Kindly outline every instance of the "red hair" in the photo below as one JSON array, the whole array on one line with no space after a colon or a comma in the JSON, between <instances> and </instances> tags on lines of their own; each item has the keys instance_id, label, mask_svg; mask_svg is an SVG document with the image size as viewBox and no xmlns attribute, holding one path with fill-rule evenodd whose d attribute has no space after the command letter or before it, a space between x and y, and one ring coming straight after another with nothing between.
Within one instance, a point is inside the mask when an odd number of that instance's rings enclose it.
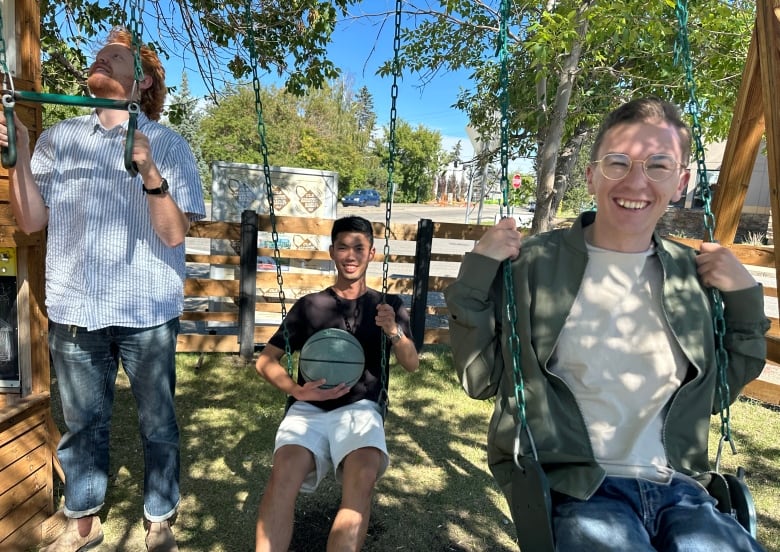
<instances>
[{"instance_id":1,"label":"red hair","mask_svg":"<svg viewBox=\"0 0 780 552\"><path fill-rule=\"evenodd\" d=\"M144 76L149 76L152 80L151 86L141 91L140 108L151 120L159 120L167 93L167 87L165 83L165 71L155 51L142 43L140 50L141 63ZM107 39L106 44L119 43L124 45L133 50L133 36L126 28L118 27L112 30Z\"/></svg>"}]
</instances>

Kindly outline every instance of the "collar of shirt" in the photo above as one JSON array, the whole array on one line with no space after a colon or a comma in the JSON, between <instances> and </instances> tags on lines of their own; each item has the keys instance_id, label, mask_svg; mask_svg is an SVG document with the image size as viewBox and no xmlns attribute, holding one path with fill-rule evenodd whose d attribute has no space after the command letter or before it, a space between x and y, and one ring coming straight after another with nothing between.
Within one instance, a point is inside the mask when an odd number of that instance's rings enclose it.
<instances>
[{"instance_id":1,"label":"collar of shirt","mask_svg":"<svg viewBox=\"0 0 780 552\"><path fill-rule=\"evenodd\" d=\"M107 133L105 132L110 132L115 129L106 129L102 124L97 114L97 110L93 109L90 116L90 123L92 128L93 134L100 132ZM137 128L141 129L149 120L143 111L138 113L137 120ZM126 132L128 124L128 120L124 120L121 124L114 128L119 128L124 132Z\"/></svg>"}]
</instances>

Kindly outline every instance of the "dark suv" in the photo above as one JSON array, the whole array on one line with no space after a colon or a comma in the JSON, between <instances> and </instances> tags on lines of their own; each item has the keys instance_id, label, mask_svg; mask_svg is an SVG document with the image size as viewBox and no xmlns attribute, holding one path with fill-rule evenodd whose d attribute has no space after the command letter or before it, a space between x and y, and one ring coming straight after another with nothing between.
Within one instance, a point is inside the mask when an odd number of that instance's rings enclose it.
<instances>
[{"instance_id":1,"label":"dark suv","mask_svg":"<svg viewBox=\"0 0 780 552\"><path fill-rule=\"evenodd\" d=\"M341 202L343 206L380 206L381 202L381 198L378 191L371 189L363 189L354 191L342 198Z\"/></svg>"}]
</instances>

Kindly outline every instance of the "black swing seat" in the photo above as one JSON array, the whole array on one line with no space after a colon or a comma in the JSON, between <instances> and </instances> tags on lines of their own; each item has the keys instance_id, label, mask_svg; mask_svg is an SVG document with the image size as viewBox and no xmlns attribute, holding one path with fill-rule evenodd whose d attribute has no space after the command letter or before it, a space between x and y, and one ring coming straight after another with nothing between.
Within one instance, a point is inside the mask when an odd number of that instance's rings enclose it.
<instances>
[{"instance_id":1,"label":"black swing seat","mask_svg":"<svg viewBox=\"0 0 780 552\"><path fill-rule=\"evenodd\" d=\"M757 519L755 506L752 495L745 482L745 471L743 467L738 467L735 475L709 471L710 481L706 486L707 491L717 502L717 507L720 512L733 516L755 539L757 528Z\"/></svg>"},{"instance_id":2,"label":"black swing seat","mask_svg":"<svg viewBox=\"0 0 780 552\"><path fill-rule=\"evenodd\" d=\"M512 491L511 512L515 525L520 549L524 552L555 552L555 545L552 530L551 512L552 506L549 484L546 476L539 462L530 456L522 456L517 458L516 464L512 472Z\"/></svg>"},{"instance_id":3,"label":"black swing seat","mask_svg":"<svg viewBox=\"0 0 780 552\"><path fill-rule=\"evenodd\" d=\"M515 524L520 549L524 552L556 552L552 527L551 496L547 478L539 462L528 456L518 457L516 466L512 473L512 502L511 513ZM701 479L707 491L717 502L718 511L733 517L755 538L757 529L757 519L755 505L750 491L745 482L745 469L739 466L735 475L719 473L715 471L706 473Z\"/></svg>"}]
</instances>

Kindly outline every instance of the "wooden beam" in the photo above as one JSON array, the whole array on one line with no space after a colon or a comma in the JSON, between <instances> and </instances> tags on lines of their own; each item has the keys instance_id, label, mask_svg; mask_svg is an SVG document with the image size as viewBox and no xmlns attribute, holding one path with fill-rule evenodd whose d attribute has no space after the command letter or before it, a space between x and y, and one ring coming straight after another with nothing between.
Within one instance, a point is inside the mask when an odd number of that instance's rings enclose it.
<instances>
[{"instance_id":1,"label":"wooden beam","mask_svg":"<svg viewBox=\"0 0 780 552\"><path fill-rule=\"evenodd\" d=\"M749 383L742 391L742 395L758 400L765 403L776 405L780 405L780 385L772 382L757 379Z\"/></svg>"},{"instance_id":2,"label":"wooden beam","mask_svg":"<svg viewBox=\"0 0 780 552\"><path fill-rule=\"evenodd\" d=\"M712 206L716 222L714 238L722 244L733 244L753 169L764 131L764 116L762 108L762 92L760 74L757 33L754 29L743 74L742 80L722 161Z\"/></svg>"},{"instance_id":3,"label":"wooden beam","mask_svg":"<svg viewBox=\"0 0 780 552\"><path fill-rule=\"evenodd\" d=\"M780 96L777 92L780 86L780 0L759 0L757 4L756 28L758 40L759 63L761 70L761 86L766 92L763 96L763 106L766 128L766 144L772 225L775 236L780 236L780 190L778 189L780 177ZM776 276L780 271L780 262L776 256L775 261Z\"/></svg>"}]
</instances>

